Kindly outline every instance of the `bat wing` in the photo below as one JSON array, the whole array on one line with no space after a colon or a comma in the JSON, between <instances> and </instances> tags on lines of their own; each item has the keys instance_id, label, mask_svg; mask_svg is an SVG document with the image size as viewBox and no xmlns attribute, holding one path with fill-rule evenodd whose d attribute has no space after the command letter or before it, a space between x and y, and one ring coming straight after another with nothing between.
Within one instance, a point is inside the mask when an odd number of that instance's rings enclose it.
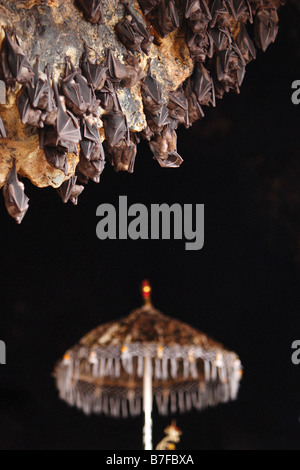
<instances>
[{"instance_id":1,"label":"bat wing","mask_svg":"<svg viewBox=\"0 0 300 470\"><path fill-rule=\"evenodd\" d=\"M79 5L80 5L84 12L88 20L92 22L93 23L97 23L102 21L102 4L101 0L78 0Z\"/></svg>"},{"instance_id":2,"label":"bat wing","mask_svg":"<svg viewBox=\"0 0 300 470\"><path fill-rule=\"evenodd\" d=\"M176 151L173 151L169 153L167 159L163 159L158 156L155 155L154 158L157 160L161 167L166 168L177 168L183 163L183 159L181 157Z\"/></svg>"},{"instance_id":3,"label":"bat wing","mask_svg":"<svg viewBox=\"0 0 300 470\"><path fill-rule=\"evenodd\" d=\"M146 15L157 5L159 0L138 0L139 4L145 15Z\"/></svg>"},{"instance_id":4,"label":"bat wing","mask_svg":"<svg viewBox=\"0 0 300 470\"><path fill-rule=\"evenodd\" d=\"M60 140L69 142L78 143L81 139L81 135L79 126L78 122L74 116L69 111L65 112L63 108L60 100L56 83L53 77L53 83L54 91L56 102L58 109L56 125L57 139L56 146Z\"/></svg>"},{"instance_id":5,"label":"bat wing","mask_svg":"<svg viewBox=\"0 0 300 470\"><path fill-rule=\"evenodd\" d=\"M78 200L78 196L81 194L84 189L84 187L76 184L77 178L77 176L71 176L69 180L65 181L58 189L58 193L61 197L63 202L66 203L70 200L74 205L77 205Z\"/></svg>"},{"instance_id":6,"label":"bat wing","mask_svg":"<svg viewBox=\"0 0 300 470\"><path fill-rule=\"evenodd\" d=\"M271 9L260 9L257 14L255 20L254 28L255 32L255 38L257 46L261 48L264 52L268 48L271 43L275 41L278 31L278 17L276 11Z\"/></svg>"},{"instance_id":7,"label":"bat wing","mask_svg":"<svg viewBox=\"0 0 300 470\"><path fill-rule=\"evenodd\" d=\"M81 139L81 135L79 126L78 122L71 112L67 111L67 114L63 111L59 110L57 120L57 133L60 140L64 140L68 142L78 143Z\"/></svg>"},{"instance_id":8,"label":"bat wing","mask_svg":"<svg viewBox=\"0 0 300 470\"><path fill-rule=\"evenodd\" d=\"M195 74L193 78L193 90L195 94L200 105L209 105L210 103L215 107L215 101L214 88L213 81L207 69L201 63L197 63L195 71Z\"/></svg>"},{"instance_id":9,"label":"bat wing","mask_svg":"<svg viewBox=\"0 0 300 470\"><path fill-rule=\"evenodd\" d=\"M158 23L163 36L165 36L177 29L179 26L179 20L178 11L176 6L174 0L161 0L159 6Z\"/></svg>"},{"instance_id":10,"label":"bat wing","mask_svg":"<svg viewBox=\"0 0 300 470\"><path fill-rule=\"evenodd\" d=\"M134 26L134 24L130 24L127 18L119 22L116 26L116 31L121 41L127 48L133 52L137 51L141 53L141 44L144 39L142 35L140 35Z\"/></svg>"},{"instance_id":11,"label":"bat wing","mask_svg":"<svg viewBox=\"0 0 300 470\"><path fill-rule=\"evenodd\" d=\"M84 134L83 132L84 138L85 138L94 142L97 144L100 142L101 142L100 136L98 128L95 124L93 125L92 125L87 121L85 121L84 126Z\"/></svg>"},{"instance_id":12,"label":"bat wing","mask_svg":"<svg viewBox=\"0 0 300 470\"><path fill-rule=\"evenodd\" d=\"M146 100L148 95L151 100L153 100L157 105L161 105L163 104L161 87L157 80L154 78L151 72L151 63L150 63L147 76L142 84L142 90L145 95Z\"/></svg>"},{"instance_id":13,"label":"bat wing","mask_svg":"<svg viewBox=\"0 0 300 470\"><path fill-rule=\"evenodd\" d=\"M106 66L95 63L90 62L88 50L88 47L85 43L84 51L81 63L82 72L88 83L91 86L96 90L101 90L105 84L108 69Z\"/></svg>"},{"instance_id":14,"label":"bat wing","mask_svg":"<svg viewBox=\"0 0 300 470\"><path fill-rule=\"evenodd\" d=\"M109 49L108 51L107 60L107 65L110 77L113 82L115 80L120 81L127 78L127 73L126 66L125 66L114 56L113 52Z\"/></svg>"},{"instance_id":15,"label":"bat wing","mask_svg":"<svg viewBox=\"0 0 300 470\"><path fill-rule=\"evenodd\" d=\"M33 71L26 57L18 43L13 41L9 33L8 34L5 30L7 47L8 56L7 58L9 67L15 79L21 83L26 82L30 82L34 75ZM24 71L23 68L28 68L28 75L23 76Z\"/></svg>"},{"instance_id":16,"label":"bat wing","mask_svg":"<svg viewBox=\"0 0 300 470\"><path fill-rule=\"evenodd\" d=\"M14 217L17 223L21 223L22 220L29 207L29 199L26 195L24 191L24 186L18 179L15 164L9 174L6 182L4 188L4 193L6 206L9 213L12 217Z\"/></svg>"}]
</instances>

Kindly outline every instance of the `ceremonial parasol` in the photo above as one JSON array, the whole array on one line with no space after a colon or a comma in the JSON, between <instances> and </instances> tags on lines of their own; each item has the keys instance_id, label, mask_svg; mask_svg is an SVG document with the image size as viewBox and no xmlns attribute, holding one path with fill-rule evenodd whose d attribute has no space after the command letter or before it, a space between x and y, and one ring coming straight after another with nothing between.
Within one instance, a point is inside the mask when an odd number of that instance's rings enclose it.
<instances>
[{"instance_id":1,"label":"ceremonial parasol","mask_svg":"<svg viewBox=\"0 0 300 470\"><path fill-rule=\"evenodd\" d=\"M199 409L236 399L242 372L240 360L234 352L229 351L203 333L180 321L166 316L154 308L151 302L151 287L145 280L141 286L145 304L122 319L101 325L87 334L73 347L66 352L64 356L56 365L54 373L60 398L72 406L82 409L86 414L101 413L115 417L141 414L142 408L145 416L144 435L144 450L152 450L152 413L154 396L159 414L184 412L194 408Z\"/></svg>"}]
</instances>

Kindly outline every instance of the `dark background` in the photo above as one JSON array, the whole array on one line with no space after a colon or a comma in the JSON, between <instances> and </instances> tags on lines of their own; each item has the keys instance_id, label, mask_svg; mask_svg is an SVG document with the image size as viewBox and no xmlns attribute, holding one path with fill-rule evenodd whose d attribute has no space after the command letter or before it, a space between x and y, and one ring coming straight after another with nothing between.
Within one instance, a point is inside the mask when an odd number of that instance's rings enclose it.
<instances>
[{"instance_id":1,"label":"dark background","mask_svg":"<svg viewBox=\"0 0 300 470\"><path fill-rule=\"evenodd\" d=\"M139 289L140 281L146 277L152 281L155 305L165 313L188 322L212 336L240 355L245 371L238 401L198 413L177 416L177 424L184 431L179 449L300 449L299 367L291 363L291 342L300 338L297 281L299 266L299 156L299 124L300 108L291 104L291 83L300 78L299 10L295 1L281 10L281 29L276 43L249 65L241 95L229 94L215 109L207 110L206 119L189 130L179 129L179 151L185 161L179 170L163 170L153 160L146 144L141 144L134 174L116 174L108 165L99 185L90 183L80 198L78 207L63 205L54 190L36 188L26 181L26 192L30 198L30 209L20 227L6 214L3 198L0 203L1 243L0 272L0 337L7 345L7 364L0 369L0 449L142 449L142 418L119 420L95 416L89 417L59 401L51 373L55 361L87 331L99 324L125 315L141 303ZM184 251L184 241L99 241L96 237L96 207L105 201L117 205L119 195L127 195L130 203L205 203L205 247L199 252ZM154 412L154 443L158 442L171 418L161 418Z\"/></svg>"}]
</instances>

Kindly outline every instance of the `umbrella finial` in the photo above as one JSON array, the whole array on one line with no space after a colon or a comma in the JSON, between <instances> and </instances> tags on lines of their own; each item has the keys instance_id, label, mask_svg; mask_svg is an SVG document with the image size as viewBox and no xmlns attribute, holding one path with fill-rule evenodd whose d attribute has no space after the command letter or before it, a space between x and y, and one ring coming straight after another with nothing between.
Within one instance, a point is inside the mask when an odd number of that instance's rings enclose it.
<instances>
[{"instance_id":1,"label":"umbrella finial","mask_svg":"<svg viewBox=\"0 0 300 470\"><path fill-rule=\"evenodd\" d=\"M144 300L145 305L152 305L151 299L151 295L152 289L150 284L148 280L143 280L141 286L142 295Z\"/></svg>"}]
</instances>

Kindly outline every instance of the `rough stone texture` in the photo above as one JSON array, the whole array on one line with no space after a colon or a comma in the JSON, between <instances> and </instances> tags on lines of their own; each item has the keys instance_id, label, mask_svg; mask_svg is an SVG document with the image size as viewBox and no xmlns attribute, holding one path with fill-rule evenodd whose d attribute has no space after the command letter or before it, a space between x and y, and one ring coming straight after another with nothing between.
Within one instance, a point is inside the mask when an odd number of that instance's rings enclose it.
<instances>
[{"instance_id":1,"label":"rough stone texture","mask_svg":"<svg viewBox=\"0 0 300 470\"><path fill-rule=\"evenodd\" d=\"M75 66L79 64L85 42L93 49L99 58L104 57L107 47L111 48L119 59L124 63L123 55L127 52L125 48L115 35L114 26L124 15L123 6L113 0L103 0L103 11L105 11L105 23L98 25L93 25L84 20L82 12L74 4L74 0L44 0L16 1L0 0L0 26L14 30L25 53L31 62L39 54L42 69L48 62L57 79L62 75L65 68L65 57L70 56ZM1 144L0 167L0 186L2 186L15 158L18 173L29 178L38 187L52 186L56 188L74 173L79 158L73 154L68 155L69 171L68 175L50 166L39 148L38 134L35 128L21 123L16 105L16 93L7 95L7 106L0 106L0 113L8 133L8 138ZM176 31L160 41L159 45L152 45L149 57L152 61L152 72L163 87L163 96L166 102L169 90L174 90L192 73L193 63L182 34ZM118 95L123 113L127 116L129 128L133 131L142 131L146 126L146 119L144 114L139 82L134 88L119 88ZM132 4L139 20L145 24L144 18L140 12L139 4L135 0ZM141 53L141 66L147 70L148 57ZM0 27L0 48L4 37L4 30ZM99 120L100 134L104 139L104 132L101 120Z\"/></svg>"}]
</instances>

